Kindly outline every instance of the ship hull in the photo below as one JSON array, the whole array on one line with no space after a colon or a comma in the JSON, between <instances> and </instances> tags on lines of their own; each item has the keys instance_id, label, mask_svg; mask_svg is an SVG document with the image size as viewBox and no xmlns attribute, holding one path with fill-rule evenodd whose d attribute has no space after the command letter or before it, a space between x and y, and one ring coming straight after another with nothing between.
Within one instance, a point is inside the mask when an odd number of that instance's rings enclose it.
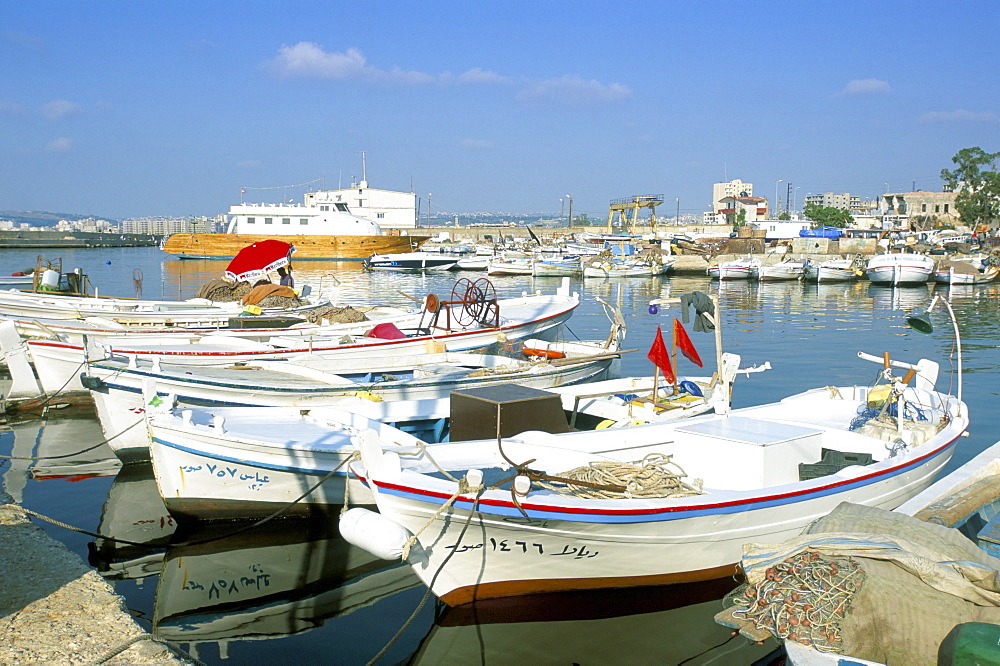
<instances>
[{"instance_id":1,"label":"ship hull","mask_svg":"<svg viewBox=\"0 0 1000 666\"><path fill-rule=\"evenodd\" d=\"M397 236L393 235L373 236L359 236L341 235L337 236L302 235L300 236L280 236L295 246L294 260L362 260L374 254L410 252L416 246L427 240L428 236ZM163 250L182 259L231 259L243 248L256 242L273 238L267 235L178 233L170 236L163 245Z\"/></svg>"}]
</instances>

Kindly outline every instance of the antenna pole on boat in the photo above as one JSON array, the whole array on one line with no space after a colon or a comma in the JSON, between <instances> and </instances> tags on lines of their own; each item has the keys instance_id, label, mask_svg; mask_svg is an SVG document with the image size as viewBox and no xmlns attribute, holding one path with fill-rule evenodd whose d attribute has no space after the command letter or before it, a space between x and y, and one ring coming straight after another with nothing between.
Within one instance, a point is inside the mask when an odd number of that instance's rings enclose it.
<instances>
[{"instance_id":1,"label":"antenna pole on boat","mask_svg":"<svg viewBox=\"0 0 1000 666\"><path fill-rule=\"evenodd\" d=\"M963 389L963 355L959 327L953 309L948 300L935 293L930 304L924 312L907 318L907 325L917 331L923 333L931 333L933 329L929 316L934 307L939 301L944 303L953 327L957 360L957 395L958 401L962 403Z\"/></svg>"}]
</instances>

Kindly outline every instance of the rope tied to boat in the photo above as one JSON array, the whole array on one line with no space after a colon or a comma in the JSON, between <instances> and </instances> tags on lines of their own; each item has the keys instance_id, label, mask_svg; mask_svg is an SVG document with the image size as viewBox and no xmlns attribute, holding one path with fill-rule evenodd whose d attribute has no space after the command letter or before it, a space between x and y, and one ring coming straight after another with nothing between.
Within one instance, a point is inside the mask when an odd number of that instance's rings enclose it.
<instances>
[{"instance_id":1,"label":"rope tied to boat","mask_svg":"<svg viewBox=\"0 0 1000 666\"><path fill-rule=\"evenodd\" d=\"M598 461L555 475L537 474L537 479L543 487L559 493L589 499L636 499L692 496L704 494L702 479L696 479L689 483L682 480L688 475L668 454L650 453L637 463L610 461Z\"/></svg>"},{"instance_id":2,"label":"rope tied to boat","mask_svg":"<svg viewBox=\"0 0 1000 666\"><path fill-rule=\"evenodd\" d=\"M456 491L447 501L443 503L435 513L431 515L425 524L406 541L403 547L401 557L403 561L407 560L411 548L416 542L420 534L436 521L438 517L448 509L461 495L468 494L476 494L478 503L478 494L483 491L484 487L482 483L471 485L466 477L457 480L458 487ZM476 512L472 511L469 516Z\"/></svg>"}]
</instances>

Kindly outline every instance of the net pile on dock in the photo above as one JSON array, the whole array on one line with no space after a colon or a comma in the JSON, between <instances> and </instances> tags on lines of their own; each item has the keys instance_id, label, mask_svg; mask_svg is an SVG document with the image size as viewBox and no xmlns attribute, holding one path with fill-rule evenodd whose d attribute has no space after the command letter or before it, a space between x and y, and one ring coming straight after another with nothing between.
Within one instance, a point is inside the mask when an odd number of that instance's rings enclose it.
<instances>
[{"instance_id":1,"label":"net pile on dock","mask_svg":"<svg viewBox=\"0 0 1000 666\"><path fill-rule=\"evenodd\" d=\"M857 561L849 557L832 557L806 551L789 558L766 570L765 579L760 583L739 588L729 601L737 607L731 611L734 617L752 622L759 629L764 629L779 638L793 640L825 652L840 652L842 643L840 624L855 594L864 583L865 573Z\"/></svg>"}]
</instances>

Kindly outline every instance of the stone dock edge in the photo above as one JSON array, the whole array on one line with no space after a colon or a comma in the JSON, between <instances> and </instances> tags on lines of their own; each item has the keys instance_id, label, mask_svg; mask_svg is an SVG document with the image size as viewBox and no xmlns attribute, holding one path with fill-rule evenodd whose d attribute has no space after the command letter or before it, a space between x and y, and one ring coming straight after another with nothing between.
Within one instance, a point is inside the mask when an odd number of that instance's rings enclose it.
<instances>
[{"instance_id":1,"label":"stone dock edge","mask_svg":"<svg viewBox=\"0 0 1000 666\"><path fill-rule=\"evenodd\" d=\"M115 665L130 664L189 664L196 663L180 657L163 644L141 638L108 660L107 655L133 640L151 635L137 623L126 609L124 601L102 577L78 556L35 524L19 508L8 494L0 490L0 559L3 565L0 575L0 664L92 664L98 662Z\"/></svg>"}]
</instances>

